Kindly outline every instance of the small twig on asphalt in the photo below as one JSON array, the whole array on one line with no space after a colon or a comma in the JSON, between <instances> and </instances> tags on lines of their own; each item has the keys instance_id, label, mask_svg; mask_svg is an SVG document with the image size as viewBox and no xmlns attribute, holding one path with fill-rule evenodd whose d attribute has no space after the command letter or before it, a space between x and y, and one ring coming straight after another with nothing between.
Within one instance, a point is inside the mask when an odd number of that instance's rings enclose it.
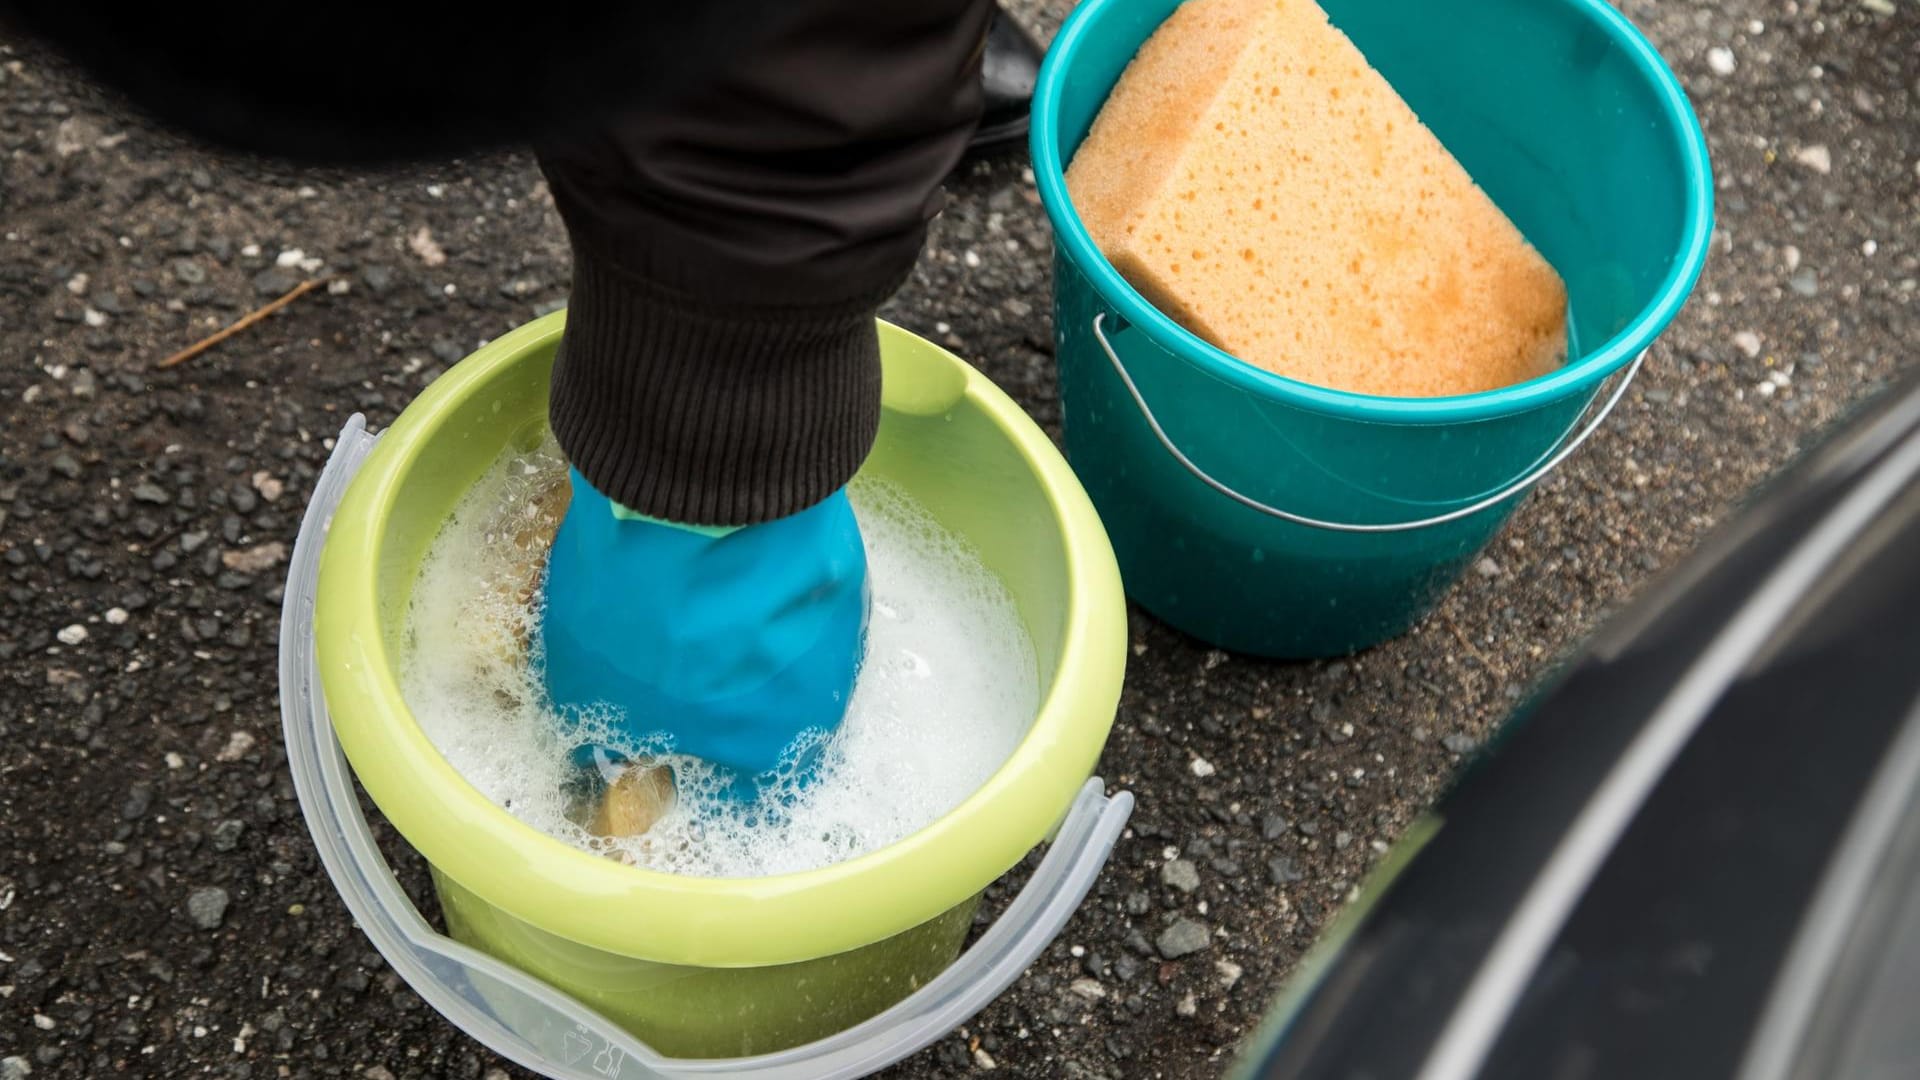
<instances>
[{"instance_id":1,"label":"small twig on asphalt","mask_svg":"<svg viewBox=\"0 0 1920 1080\"><path fill-rule=\"evenodd\" d=\"M155 367L161 369L174 367L203 353L216 345L255 324L309 292L333 281L334 275L306 280L282 296L248 313L225 328L186 348L158 362Z\"/></svg>"},{"instance_id":2,"label":"small twig on asphalt","mask_svg":"<svg viewBox=\"0 0 1920 1080\"><path fill-rule=\"evenodd\" d=\"M129 550L156 551L186 531L188 526L180 526L162 533L154 539L148 541L143 545L129 545Z\"/></svg>"},{"instance_id":3,"label":"small twig on asphalt","mask_svg":"<svg viewBox=\"0 0 1920 1080\"><path fill-rule=\"evenodd\" d=\"M1479 661L1483 668L1501 682L1505 682L1508 676L1503 666L1495 664L1486 654L1479 649L1453 619L1450 613L1440 612L1441 620L1453 636L1470 655Z\"/></svg>"}]
</instances>

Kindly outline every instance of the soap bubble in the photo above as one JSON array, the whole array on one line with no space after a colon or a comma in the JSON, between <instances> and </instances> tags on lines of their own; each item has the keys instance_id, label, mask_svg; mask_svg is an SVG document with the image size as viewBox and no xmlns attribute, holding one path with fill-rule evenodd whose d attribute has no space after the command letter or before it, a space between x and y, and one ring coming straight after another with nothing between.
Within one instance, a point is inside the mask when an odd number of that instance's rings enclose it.
<instances>
[{"instance_id":1,"label":"soap bubble","mask_svg":"<svg viewBox=\"0 0 1920 1080\"><path fill-rule=\"evenodd\" d=\"M400 686L410 709L437 748L471 784L514 817L578 848L648 868L698 876L758 876L820 867L874 850L922 828L963 801L1008 758L1038 709L1040 686L1033 649L1005 586L961 539L944 529L910 495L888 483L860 477L848 489L867 549L873 600L867 655L841 729L797 747L756 801L729 797L732 777L704 762L625 736L616 713L605 707L555 714L545 702L536 643L540 575L550 531L564 511L567 473L552 437L507 453L463 498L424 559L408 612ZM672 808L642 836L610 839L590 834L591 808L629 759L653 760L672 769L676 792ZM612 751L593 767L579 768L570 755L581 744ZM819 749L811 783L799 774L799 764Z\"/></svg>"}]
</instances>

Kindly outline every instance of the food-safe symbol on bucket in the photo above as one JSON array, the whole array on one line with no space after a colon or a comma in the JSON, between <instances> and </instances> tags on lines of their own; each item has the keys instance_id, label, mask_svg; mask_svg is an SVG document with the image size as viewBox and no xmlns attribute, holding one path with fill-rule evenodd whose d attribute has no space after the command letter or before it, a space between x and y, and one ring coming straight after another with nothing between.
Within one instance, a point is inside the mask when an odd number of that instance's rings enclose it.
<instances>
[{"instance_id":1,"label":"food-safe symbol on bucket","mask_svg":"<svg viewBox=\"0 0 1920 1080\"><path fill-rule=\"evenodd\" d=\"M593 1064L594 1070L608 1077L618 1077L624 1060L624 1052L612 1044L606 1044L596 1058Z\"/></svg>"},{"instance_id":2,"label":"food-safe symbol on bucket","mask_svg":"<svg viewBox=\"0 0 1920 1080\"><path fill-rule=\"evenodd\" d=\"M627 1059L624 1050L600 1037L583 1025L577 1025L574 1029L567 1032L563 1038L562 1055L564 1063L570 1066L577 1065L589 1055L594 1054L590 1067L595 1072L605 1077L618 1078Z\"/></svg>"}]
</instances>

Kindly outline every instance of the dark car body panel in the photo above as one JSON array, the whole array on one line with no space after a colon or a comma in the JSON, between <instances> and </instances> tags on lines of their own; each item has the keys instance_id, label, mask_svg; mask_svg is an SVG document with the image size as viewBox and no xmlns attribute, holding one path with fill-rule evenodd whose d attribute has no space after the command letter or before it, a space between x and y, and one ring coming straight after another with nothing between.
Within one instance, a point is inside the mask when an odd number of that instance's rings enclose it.
<instances>
[{"instance_id":1,"label":"dark car body panel","mask_svg":"<svg viewBox=\"0 0 1920 1080\"><path fill-rule=\"evenodd\" d=\"M1373 886L1250 1047L1238 1075L1321 1080L1462 1077L1530 1079L1740 1077L1779 991L1777 981L1890 749L1914 725L1920 678L1920 388L1908 381L1837 426L1674 573L1607 624L1522 712L1445 797L1392 878ZM1606 817L1609 804L1628 807L1583 878L1567 875L1581 842L1568 836ZM1890 935L1906 932L1898 874L1877 901ZM1796 1052L1816 1050L1823 1033L1879 1000L1872 994L1849 1015L1811 1021ZM1551 918L1542 946L1514 953L1519 923ZM1882 962L1870 985L1913 988L1913 976ZM1557 887L1578 879L1577 897L1557 909L1539 906ZM1636 790L1631 774L1650 760L1659 768ZM1505 963L1512 992L1489 991ZM1497 1024L1476 1038L1468 1013Z\"/></svg>"}]
</instances>

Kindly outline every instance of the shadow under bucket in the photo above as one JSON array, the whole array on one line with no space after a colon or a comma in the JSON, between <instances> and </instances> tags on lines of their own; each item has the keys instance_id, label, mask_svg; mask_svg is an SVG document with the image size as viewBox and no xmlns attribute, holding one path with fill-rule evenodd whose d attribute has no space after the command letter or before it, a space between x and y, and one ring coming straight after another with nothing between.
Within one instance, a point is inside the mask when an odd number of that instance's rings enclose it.
<instances>
[{"instance_id":1,"label":"shadow under bucket","mask_svg":"<svg viewBox=\"0 0 1920 1080\"><path fill-rule=\"evenodd\" d=\"M1712 185L1704 138L1680 84L1643 36L1601 0L1484 0L1471 4L1322 0L1330 17L1566 280L1570 298L1568 363L1550 374L1491 392L1429 399L1375 397L1311 386L1238 361L1161 314L1121 278L1096 247L1068 199L1063 171L1135 52L1178 5L1178 0L1085 0L1065 22L1044 63L1033 105L1031 148L1037 184L1055 232L1054 326L1067 454L1108 527L1129 597L1179 629L1229 650L1291 658L1347 654L1400 634L1426 613L1510 515L1520 495L1598 427L1651 343L1683 305L1704 264L1712 217ZM1605 380L1627 371L1596 417L1582 421Z\"/></svg>"}]
</instances>

